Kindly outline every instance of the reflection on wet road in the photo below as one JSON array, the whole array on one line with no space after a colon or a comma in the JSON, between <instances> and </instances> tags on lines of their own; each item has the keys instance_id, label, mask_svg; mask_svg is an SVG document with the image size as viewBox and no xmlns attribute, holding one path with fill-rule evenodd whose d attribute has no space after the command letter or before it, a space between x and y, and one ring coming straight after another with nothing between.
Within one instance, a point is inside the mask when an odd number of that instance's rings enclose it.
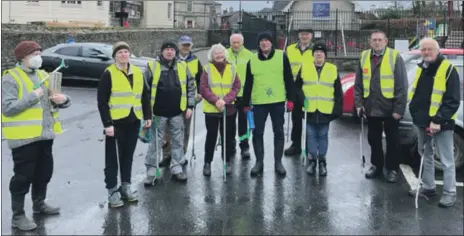
<instances>
[{"instance_id":1,"label":"reflection on wet road","mask_svg":"<svg viewBox=\"0 0 464 236\"><path fill-rule=\"evenodd\" d=\"M275 176L273 162L272 129L269 119L265 133L266 157L263 177L251 178L249 172L255 160L243 161L238 154L233 163L233 174L223 183L220 153L216 152L213 164L213 172L210 178L202 176L205 134L204 118L199 105L195 135L197 159L194 166L186 168L189 178L187 184L179 184L170 180L169 171L164 172L165 180L155 187L144 189L142 182L144 175L144 161L147 145L139 142L134 156L133 173L133 183L138 191L139 203L129 204L120 209L107 209L107 192L103 181L104 151L101 123L96 107L96 90L91 88L65 88L65 92L73 97L74 105L71 109L62 111L66 132L57 138L54 146L55 168L53 179L49 186L48 202L61 205L61 215L53 217L34 217L40 227L35 231L24 233L10 229L11 212L8 186L12 173L11 155L6 143L2 141L2 234L25 234L46 235L75 234L112 235L197 234L245 234L249 235L276 234L417 234L462 234L463 224L462 188L458 188L458 200L455 206L449 209L441 209L436 206L439 198L421 202L418 211L414 207L414 199L407 196L408 184L402 177L396 184L388 184L380 180L366 180L361 170L358 146L358 125L345 119L335 121L330 128L328 162L328 176L324 178L307 176L299 158L284 157L283 163L287 170L287 178L282 178ZM26 213L31 216L31 201L26 200ZM191 143L187 154L190 156ZM364 153L369 154L367 146Z\"/></svg>"}]
</instances>

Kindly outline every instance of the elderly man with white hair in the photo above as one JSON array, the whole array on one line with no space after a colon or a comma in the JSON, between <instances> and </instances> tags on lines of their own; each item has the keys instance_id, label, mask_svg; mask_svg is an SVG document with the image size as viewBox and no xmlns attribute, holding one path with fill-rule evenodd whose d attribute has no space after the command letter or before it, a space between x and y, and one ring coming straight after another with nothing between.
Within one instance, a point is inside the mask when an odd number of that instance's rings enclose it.
<instances>
[{"instance_id":1,"label":"elderly man with white hair","mask_svg":"<svg viewBox=\"0 0 464 236\"><path fill-rule=\"evenodd\" d=\"M436 40L429 38L425 38L420 41L420 49L423 59L418 65L412 87L408 95L410 113L413 119L413 123L419 130L418 148L419 153L423 153L424 162L422 179L423 185L419 192L421 196L431 197L436 195L433 143L437 149L440 160L443 166L443 176L444 182L443 193L438 205L441 207L448 207L453 206L456 200L456 186L455 167L453 151L453 131L455 127L456 114L460 105L460 82L459 75L455 67L439 53L439 45ZM415 196L416 190L410 190L410 196ZM431 135L431 139L426 137Z\"/></svg>"},{"instance_id":2,"label":"elderly man with white hair","mask_svg":"<svg viewBox=\"0 0 464 236\"><path fill-rule=\"evenodd\" d=\"M205 121L207 132L205 143L205 153L203 173L206 177L211 175L211 163L213 159L217 136L219 130L222 140L226 140L221 147L221 154L224 155L224 147L227 155L221 157L226 160L226 174L233 172L229 163L234 152L235 129L236 111L234 104L236 97L241 87L240 81L237 75L237 71L234 65L226 61L227 53L225 47L220 44L214 44L208 52L208 64L204 68L200 84L200 94L204 97L205 101L203 105L203 111L205 114ZM226 125L224 121L223 112L226 108ZM224 124L226 127L226 134L224 134Z\"/></svg>"},{"instance_id":3,"label":"elderly man with white hair","mask_svg":"<svg viewBox=\"0 0 464 236\"><path fill-rule=\"evenodd\" d=\"M234 64L236 67L239 79L241 84L245 84L247 63L254 54L243 46L244 40L243 35L239 33L235 33L230 36L230 44L231 46L228 50L227 58L228 62ZM239 136L243 136L247 134L247 116L243 109L245 105L243 102L243 89L240 89L237 96L236 103L238 119L238 132ZM241 150L241 155L244 160L249 160L250 158L249 145L248 138L243 138L245 139L241 140L239 145ZM235 148L235 138L233 147Z\"/></svg>"}]
</instances>

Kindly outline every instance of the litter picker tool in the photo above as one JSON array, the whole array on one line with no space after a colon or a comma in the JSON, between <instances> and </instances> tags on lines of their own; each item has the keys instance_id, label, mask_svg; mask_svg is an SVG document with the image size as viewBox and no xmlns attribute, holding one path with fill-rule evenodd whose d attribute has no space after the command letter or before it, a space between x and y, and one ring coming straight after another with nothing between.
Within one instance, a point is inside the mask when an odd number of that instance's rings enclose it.
<instances>
[{"instance_id":1,"label":"litter picker tool","mask_svg":"<svg viewBox=\"0 0 464 236\"><path fill-rule=\"evenodd\" d=\"M302 135L302 149L301 153L302 165L305 166L306 166L307 162L307 143L306 139L307 127L307 115L308 101L305 97L304 103L304 107L303 111L304 115L304 131Z\"/></svg>"},{"instance_id":2,"label":"litter picker tool","mask_svg":"<svg viewBox=\"0 0 464 236\"><path fill-rule=\"evenodd\" d=\"M361 123L360 141L360 150L361 164L361 172L363 173L365 165L365 158L363 145L364 141L364 111L365 110L361 109L359 114Z\"/></svg>"},{"instance_id":3,"label":"litter picker tool","mask_svg":"<svg viewBox=\"0 0 464 236\"><path fill-rule=\"evenodd\" d=\"M226 178L227 174L226 171L227 167L226 154L226 113L226 107L224 104L223 115L223 141L222 145L223 151L223 174L224 182L226 181L227 177Z\"/></svg>"},{"instance_id":4,"label":"litter picker tool","mask_svg":"<svg viewBox=\"0 0 464 236\"><path fill-rule=\"evenodd\" d=\"M419 172L417 185L416 189L415 202L415 208L418 209L418 199L421 188L422 182L422 174L424 161L424 157L425 149L427 142L431 140L432 139L432 135L429 128L426 128L426 133L424 137L423 144L422 143L423 147L421 154L420 153L421 157Z\"/></svg>"},{"instance_id":5,"label":"litter picker tool","mask_svg":"<svg viewBox=\"0 0 464 236\"><path fill-rule=\"evenodd\" d=\"M157 126L159 125L158 118L155 116L154 115L153 122L155 126L154 128L155 144L155 148L156 152L155 154L157 159L156 163L156 172L155 176L156 176L155 180L161 178L161 172L159 164L161 160L161 158L160 158L162 153L161 148L157 147L159 146L158 134L159 127Z\"/></svg>"},{"instance_id":6,"label":"litter picker tool","mask_svg":"<svg viewBox=\"0 0 464 236\"><path fill-rule=\"evenodd\" d=\"M34 89L38 89L45 81L49 79L51 75L57 72L62 68L68 68L69 66L65 64L65 60L63 59L62 59L60 64L55 70L50 73L44 78L39 82L34 85Z\"/></svg>"},{"instance_id":7,"label":"litter picker tool","mask_svg":"<svg viewBox=\"0 0 464 236\"><path fill-rule=\"evenodd\" d=\"M288 38L290 34L291 28L293 22L293 18L294 16L292 15L290 20L289 22L287 34L285 40L283 51L286 52L286 50L288 42ZM290 125L291 113L290 111L287 115L287 120L286 137L286 142L290 141L289 140L290 130Z\"/></svg>"},{"instance_id":8,"label":"litter picker tool","mask_svg":"<svg viewBox=\"0 0 464 236\"><path fill-rule=\"evenodd\" d=\"M248 112L247 110L247 121L248 125L247 132L246 134L239 137L239 140L242 141L246 139L249 139L251 135L251 131L254 130L255 126L254 122L253 113L250 109Z\"/></svg>"},{"instance_id":9,"label":"litter picker tool","mask_svg":"<svg viewBox=\"0 0 464 236\"><path fill-rule=\"evenodd\" d=\"M192 144L192 152L190 160L190 165L193 166L193 162L196 160L195 147L195 140L196 132L195 134L196 118L196 109L194 106L193 111L193 127Z\"/></svg>"}]
</instances>

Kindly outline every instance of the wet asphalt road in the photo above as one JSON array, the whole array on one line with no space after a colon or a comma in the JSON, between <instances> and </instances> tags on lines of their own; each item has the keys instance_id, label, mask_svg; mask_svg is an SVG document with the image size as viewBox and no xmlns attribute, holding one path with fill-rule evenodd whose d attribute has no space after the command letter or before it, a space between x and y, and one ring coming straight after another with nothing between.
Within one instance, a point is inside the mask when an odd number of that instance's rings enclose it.
<instances>
[{"instance_id":1,"label":"wet asphalt road","mask_svg":"<svg viewBox=\"0 0 464 236\"><path fill-rule=\"evenodd\" d=\"M388 184L380 180L366 180L361 170L358 146L358 125L345 119L335 121L330 127L328 162L328 176L324 178L307 176L298 158L284 157L283 161L287 171L287 177L282 179L274 175L272 149L272 128L268 118L265 136L266 154L264 176L251 179L249 172L255 160L242 161L238 154L233 163L233 174L223 183L220 154L217 150L213 164L213 175L208 178L202 175L205 133L204 117L200 109L196 114L195 152L197 156L194 166L186 168L189 179L186 185L173 182L169 177L169 171L165 171L165 180L157 186L145 189L141 182L144 176L144 161L147 145L139 142L134 156L133 171L133 182L139 194L139 203L129 204L120 209L107 209L107 192L103 181L104 147L101 124L96 105L96 90L92 88L68 88L63 90L73 98L73 106L61 112L66 132L57 138L54 146L55 168L53 179L49 186L48 202L61 205L61 215L52 217L34 217L39 226L37 230L27 233L19 232L10 228L11 210L8 186L12 173L11 155L6 143L2 141L2 234L33 234L39 235L80 234L107 235L202 234L245 234L249 235L278 234L440 234L463 235L463 220L462 187L458 187L458 200L455 206L449 209L442 209L435 206L439 198L428 201L421 200L418 211L414 206L414 199L407 196L409 186L402 176L396 184ZM29 194L26 203L26 213L31 216L31 204ZM368 163L368 147L364 147ZM192 145L189 145L188 157L190 157Z\"/></svg>"}]
</instances>

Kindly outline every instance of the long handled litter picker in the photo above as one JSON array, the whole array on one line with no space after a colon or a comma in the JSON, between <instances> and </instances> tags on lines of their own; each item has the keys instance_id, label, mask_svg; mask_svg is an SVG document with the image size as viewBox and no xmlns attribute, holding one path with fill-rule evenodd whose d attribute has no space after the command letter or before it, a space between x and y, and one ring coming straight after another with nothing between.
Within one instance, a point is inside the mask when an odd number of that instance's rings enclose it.
<instances>
[{"instance_id":1,"label":"long handled litter picker","mask_svg":"<svg viewBox=\"0 0 464 236\"><path fill-rule=\"evenodd\" d=\"M193 166L193 162L196 160L195 147L195 140L196 132L195 134L196 118L196 109L194 106L193 111L193 129L192 146L192 153L190 161L190 165Z\"/></svg>"},{"instance_id":2,"label":"long handled litter picker","mask_svg":"<svg viewBox=\"0 0 464 236\"><path fill-rule=\"evenodd\" d=\"M415 202L415 207L417 210L418 206L418 199L422 183L422 173L423 169L424 155L427 142L430 141L432 135L429 128L426 128L426 134L424 137L423 144L423 148L421 154L420 168L419 171L418 180L416 189Z\"/></svg>"},{"instance_id":3,"label":"long handled litter picker","mask_svg":"<svg viewBox=\"0 0 464 236\"><path fill-rule=\"evenodd\" d=\"M158 137L158 133L159 129L158 124L159 124L158 119L156 116L154 116L153 121L155 128L155 132L154 137L155 135L155 148L156 152L155 154L157 159L156 163L156 172L155 176L156 176L155 180L157 179L161 179L161 172L159 164L161 160L161 156L162 152L161 149L163 148L159 148Z\"/></svg>"},{"instance_id":4,"label":"long handled litter picker","mask_svg":"<svg viewBox=\"0 0 464 236\"><path fill-rule=\"evenodd\" d=\"M360 114L361 124L360 141L360 154L362 163L361 164L361 172L363 173L365 165L365 158L363 145L364 139L364 113L362 109L361 108Z\"/></svg>"},{"instance_id":5,"label":"long handled litter picker","mask_svg":"<svg viewBox=\"0 0 464 236\"><path fill-rule=\"evenodd\" d=\"M302 165L305 166L306 166L307 162L307 143L306 139L307 127L307 115L308 101L306 98L304 101L304 110L303 108L304 116L304 131L302 135L302 149L301 153Z\"/></svg>"},{"instance_id":6,"label":"long handled litter picker","mask_svg":"<svg viewBox=\"0 0 464 236\"><path fill-rule=\"evenodd\" d=\"M56 72L62 68L68 68L69 66L65 64L65 60L63 59L62 59L60 64L55 70L50 73L44 78L39 82L34 85L34 89L38 89L41 85L42 84L47 80L50 78L51 74L55 73Z\"/></svg>"},{"instance_id":7,"label":"long handled litter picker","mask_svg":"<svg viewBox=\"0 0 464 236\"><path fill-rule=\"evenodd\" d=\"M226 154L226 145L227 147L226 138L226 107L224 104L223 115L223 141L222 145L223 151L223 174L224 182L226 181L227 177L226 178L227 174L226 171L227 167Z\"/></svg>"},{"instance_id":8,"label":"long handled litter picker","mask_svg":"<svg viewBox=\"0 0 464 236\"><path fill-rule=\"evenodd\" d=\"M292 15L290 20L289 23L287 33L285 40L283 51L286 52L286 50L288 42L288 38L290 34L291 28L293 22L293 18L294 16ZM290 111L287 115L287 121L286 138L286 142L290 141L289 140L290 130L290 125L291 113Z\"/></svg>"}]
</instances>

